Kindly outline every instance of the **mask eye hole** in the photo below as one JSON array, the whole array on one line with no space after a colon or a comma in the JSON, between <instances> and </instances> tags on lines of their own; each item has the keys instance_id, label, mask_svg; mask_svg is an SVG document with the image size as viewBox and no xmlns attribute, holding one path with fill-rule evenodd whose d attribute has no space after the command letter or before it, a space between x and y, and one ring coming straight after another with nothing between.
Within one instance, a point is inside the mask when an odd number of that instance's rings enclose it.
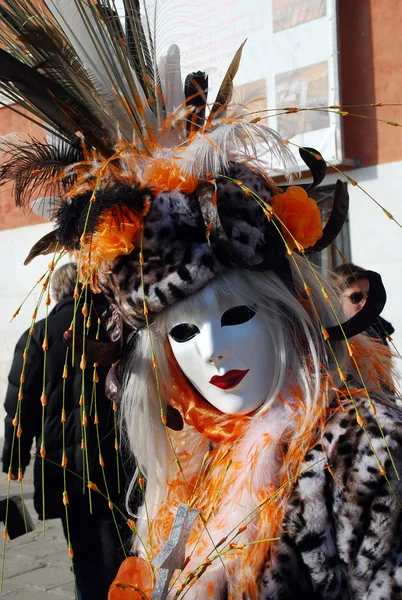
<instances>
[{"instance_id":1,"label":"mask eye hole","mask_svg":"<svg viewBox=\"0 0 402 600\"><path fill-rule=\"evenodd\" d=\"M253 318L256 313L256 311L247 305L240 305L229 309L222 315L221 320L221 327L239 325L245 323Z\"/></svg>"},{"instance_id":2,"label":"mask eye hole","mask_svg":"<svg viewBox=\"0 0 402 600\"><path fill-rule=\"evenodd\" d=\"M169 335L175 341L180 343L188 341L197 335L200 331L196 325L188 323L182 323L177 325L170 330Z\"/></svg>"}]
</instances>

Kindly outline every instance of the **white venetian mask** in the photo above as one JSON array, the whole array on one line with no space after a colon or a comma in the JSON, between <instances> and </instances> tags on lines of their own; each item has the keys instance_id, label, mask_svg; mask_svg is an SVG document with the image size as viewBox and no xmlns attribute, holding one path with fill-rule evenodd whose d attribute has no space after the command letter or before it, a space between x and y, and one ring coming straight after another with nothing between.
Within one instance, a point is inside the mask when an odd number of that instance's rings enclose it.
<instances>
[{"instance_id":1,"label":"white venetian mask","mask_svg":"<svg viewBox=\"0 0 402 600\"><path fill-rule=\"evenodd\" d=\"M239 305L238 299L228 294L219 300L212 287L206 287L197 295L201 300L197 309L190 315L187 310L185 318L180 315L179 304L168 319L169 342L176 360L185 375L201 395L212 405L224 413L232 415L240 415L252 413L264 403L272 389L275 372L275 350L271 332L264 319L250 306L243 304Z\"/></svg>"}]
</instances>

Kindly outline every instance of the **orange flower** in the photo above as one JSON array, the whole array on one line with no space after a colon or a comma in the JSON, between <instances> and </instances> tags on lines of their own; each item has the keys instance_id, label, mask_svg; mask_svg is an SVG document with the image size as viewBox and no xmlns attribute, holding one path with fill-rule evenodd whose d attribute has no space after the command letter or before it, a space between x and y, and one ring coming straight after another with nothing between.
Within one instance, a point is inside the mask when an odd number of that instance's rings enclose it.
<instances>
[{"instance_id":1,"label":"orange flower","mask_svg":"<svg viewBox=\"0 0 402 600\"><path fill-rule=\"evenodd\" d=\"M163 192L177 190L186 194L190 194L198 187L198 179L182 172L175 162L165 158L158 158L154 160L145 168L143 176L144 186L149 187L156 192Z\"/></svg>"},{"instance_id":2,"label":"orange flower","mask_svg":"<svg viewBox=\"0 0 402 600\"><path fill-rule=\"evenodd\" d=\"M112 261L117 257L126 254L130 254L134 248L134 243L140 235L142 223L142 215L128 210L120 211L119 215L116 214L116 209L110 209L104 213L102 217L96 233L93 235L92 244L92 251L93 259L98 259Z\"/></svg>"},{"instance_id":3,"label":"orange flower","mask_svg":"<svg viewBox=\"0 0 402 600\"><path fill-rule=\"evenodd\" d=\"M284 193L273 196L272 201L272 206L274 214L281 223L283 223L282 229L284 237L288 245L293 249L300 245L304 248L312 247L323 234L321 218L321 214L314 199L310 198L305 190L299 186L290 186Z\"/></svg>"}]
</instances>

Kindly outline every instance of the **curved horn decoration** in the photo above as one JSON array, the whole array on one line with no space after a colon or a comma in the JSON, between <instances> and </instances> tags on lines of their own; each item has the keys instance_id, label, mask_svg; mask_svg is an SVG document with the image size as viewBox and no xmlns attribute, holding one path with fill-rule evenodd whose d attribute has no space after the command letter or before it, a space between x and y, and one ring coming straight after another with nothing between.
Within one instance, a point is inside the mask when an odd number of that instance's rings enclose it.
<instances>
[{"instance_id":1,"label":"curved horn decoration","mask_svg":"<svg viewBox=\"0 0 402 600\"><path fill-rule=\"evenodd\" d=\"M327 166L325 161L319 152L313 148L307 147L303 148L299 148L299 153L302 159L307 166L310 170L313 177L313 183L303 186L307 192L318 186L322 182L325 177L327 170Z\"/></svg>"},{"instance_id":2,"label":"curved horn decoration","mask_svg":"<svg viewBox=\"0 0 402 600\"><path fill-rule=\"evenodd\" d=\"M327 223L324 228L322 237L312 246L305 250L307 254L320 251L329 246L333 242L340 232L346 220L349 207L349 197L346 185L341 180L337 180L335 190L333 204L331 214Z\"/></svg>"},{"instance_id":3,"label":"curved horn decoration","mask_svg":"<svg viewBox=\"0 0 402 600\"><path fill-rule=\"evenodd\" d=\"M354 316L342 324L326 328L331 340L337 341L344 340L345 337L350 338L368 329L380 315L386 303L386 292L380 275L373 271L366 271L366 276L369 281L369 290L367 299L363 308Z\"/></svg>"}]
</instances>

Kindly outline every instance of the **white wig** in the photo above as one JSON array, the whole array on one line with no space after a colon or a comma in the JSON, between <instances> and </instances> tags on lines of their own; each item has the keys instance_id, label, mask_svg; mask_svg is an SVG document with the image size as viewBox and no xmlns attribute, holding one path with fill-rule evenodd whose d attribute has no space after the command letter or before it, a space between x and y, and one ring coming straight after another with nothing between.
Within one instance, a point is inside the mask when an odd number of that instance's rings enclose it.
<instances>
[{"instance_id":1,"label":"white wig","mask_svg":"<svg viewBox=\"0 0 402 600\"><path fill-rule=\"evenodd\" d=\"M276 358L275 371L267 402L280 393L285 383L291 381L300 389L303 400L303 411L300 411L298 432L308 431L314 421L313 414L317 412L317 404L321 403L324 411L334 395L328 390L323 392L323 373L331 373L332 381L337 388L340 383L338 367L347 371L347 354L344 342L333 342L330 350L322 335L322 326L327 327L337 322L334 313L341 316L341 308L337 291L314 270L310 266L305 259L298 257L290 261L294 285L294 291L272 272L259 273L238 269L228 270L208 284L214 289L218 299L228 294L237 299L240 304L250 304L265 319L271 331L276 348ZM147 480L145 501L148 520L152 519L165 494L166 482L176 469L165 426L161 420L161 404L167 403L171 381L165 347L168 337L169 326L177 314L185 319L196 311L201 301L200 294L196 293L162 312L154 318L149 331L145 328L137 334L135 347L127 364L121 402L123 425L140 472ZM157 361L160 387L159 393L152 362L152 347ZM265 403L259 410L264 410Z\"/></svg>"}]
</instances>

